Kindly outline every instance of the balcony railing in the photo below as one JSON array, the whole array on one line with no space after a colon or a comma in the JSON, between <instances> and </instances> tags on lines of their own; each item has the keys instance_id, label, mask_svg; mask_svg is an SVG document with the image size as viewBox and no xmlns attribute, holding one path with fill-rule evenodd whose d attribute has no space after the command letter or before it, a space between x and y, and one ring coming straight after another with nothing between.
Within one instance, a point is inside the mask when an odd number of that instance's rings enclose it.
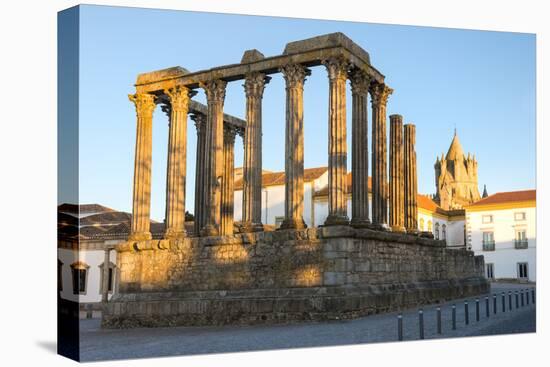
<instances>
[{"instance_id":1,"label":"balcony railing","mask_svg":"<svg viewBox=\"0 0 550 367\"><path fill-rule=\"evenodd\" d=\"M515 241L515 249L527 249L528 247L528 240L526 239L518 240L517 238Z\"/></svg>"},{"instance_id":2,"label":"balcony railing","mask_svg":"<svg viewBox=\"0 0 550 367\"><path fill-rule=\"evenodd\" d=\"M483 241L483 251L494 251L495 249L495 241Z\"/></svg>"}]
</instances>

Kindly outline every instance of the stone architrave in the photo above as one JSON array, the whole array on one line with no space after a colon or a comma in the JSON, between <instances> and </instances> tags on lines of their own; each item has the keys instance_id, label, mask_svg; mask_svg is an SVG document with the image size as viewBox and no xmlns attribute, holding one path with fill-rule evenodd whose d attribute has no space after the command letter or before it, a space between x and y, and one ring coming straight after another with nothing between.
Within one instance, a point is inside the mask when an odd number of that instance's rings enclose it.
<instances>
[{"instance_id":1,"label":"stone architrave","mask_svg":"<svg viewBox=\"0 0 550 367\"><path fill-rule=\"evenodd\" d=\"M205 223L205 216L206 214L204 197L205 167L206 158L205 154L206 138L206 115L199 113L193 113L191 116L195 124L197 135L196 163L195 170L195 194L194 217L194 232L198 236Z\"/></svg>"},{"instance_id":2,"label":"stone architrave","mask_svg":"<svg viewBox=\"0 0 550 367\"><path fill-rule=\"evenodd\" d=\"M154 95L143 93L138 94L129 95L129 99L134 103L136 109L137 121L133 187L132 223L129 239L133 241L148 240L152 238L150 230L151 178L152 152L152 125L153 113L156 106Z\"/></svg>"},{"instance_id":3,"label":"stone architrave","mask_svg":"<svg viewBox=\"0 0 550 367\"><path fill-rule=\"evenodd\" d=\"M306 76L310 75L310 70L299 64L290 64L281 68L286 84L286 118L285 141L285 218L281 225L280 229L300 229L306 227L303 217L304 203L304 143L303 120L303 89Z\"/></svg>"},{"instance_id":4,"label":"stone architrave","mask_svg":"<svg viewBox=\"0 0 550 367\"><path fill-rule=\"evenodd\" d=\"M189 107L190 91L187 87L177 87L165 91L170 103L169 135L167 165L166 208L166 223L165 238L180 238L185 236L185 230L184 226L185 218L185 203L186 169L187 131L187 116Z\"/></svg>"},{"instance_id":5,"label":"stone architrave","mask_svg":"<svg viewBox=\"0 0 550 367\"><path fill-rule=\"evenodd\" d=\"M401 232L405 232L404 221L404 155L403 132L403 119L401 115L394 114L390 116L390 171L389 184L390 188L389 193L390 208L389 213L389 225L392 231Z\"/></svg>"},{"instance_id":6,"label":"stone architrave","mask_svg":"<svg viewBox=\"0 0 550 367\"><path fill-rule=\"evenodd\" d=\"M415 145L415 131L416 129L414 124L404 124L404 193L404 209L405 227L407 232L418 233L418 219L417 196L417 171Z\"/></svg>"},{"instance_id":7,"label":"stone architrave","mask_svg":"<svg viewBox=\"0 0 550 367\"><path fill-rule=\"evenodd\" d=\"M369 76L363 71L359 69L353 69L349 74L349 78L351 83L352 97L352 214L351 225L358 227L365 227L370 225L369 210L368 165L368 101L367 103L370 81Z\"/></svg>"},{"instance_id":8,"label":"stone architrave","mask_svg":"<svg viewBox=\"0 0 550 367\"><path fill-rule=\"evenodd\" d=\"M206 208L206 213L204 226L201 230L201 235L206 236L216 236L220 234L221 210L221 191L223 172L223 107L227 82L221 79L217 79L200 84L206 93L208 108L206 131L206 152L204 192Z\"/></svg>"},{"instance_id":9,"label":"stone architrave","mask_svg":"<svg viewBox=\"0 0 550 367\"><path fill-rule=\"evenodd\" d=\"M244 135L243 193L242 204L242 232L260 231L264 229L261 221L261 200L262 178L262 101L264 88L271 78L261 73L253 73L246 76L244 87L246 95L246 127Z\"/></svg>"},{"instance_id":10,"label":"stone architrave","mask_svg":"<svg viewBox=\"0 0 550 367\"><path fill-rule=\"evenodd\" d=\"M372 200L372 221L375 227L379 229L388 229L387 220L388 191L387 184L387 162L386 131L386 106L389 95L394 91L383 83L372 83L370 88L372 107L373 120L372 133L372 191L373 195Z\"/></svg>"},{"instance_id":11,"label":"stone architrave","mask_svg":"<svg viewBox=\"0 0 550 367\"><path fill-rule=\"evenodd\" d=\"M236 128L229 125L224 125L223 156L223 172L221 198L221 226L220 235L228 236L234 234L234 150L235 136L237 132Z\"/></svg>"},{"instance_id":12,"label":"stone architrave","mask_svg":"<svg viewBox=\"0 0 550 367\"><path fill-rule=\"evenodd\" d=\"M328 72L329 84L329 134L328 139L329 143L328 152L328 191L329 189L328 215L324 225L344 225L349 223L349 219L347 215L347 186L346 182L347 176L347 152L346 129L346 85L349 62L341 58L332 58L323 62Z\"/></svg>"}]
</instances>

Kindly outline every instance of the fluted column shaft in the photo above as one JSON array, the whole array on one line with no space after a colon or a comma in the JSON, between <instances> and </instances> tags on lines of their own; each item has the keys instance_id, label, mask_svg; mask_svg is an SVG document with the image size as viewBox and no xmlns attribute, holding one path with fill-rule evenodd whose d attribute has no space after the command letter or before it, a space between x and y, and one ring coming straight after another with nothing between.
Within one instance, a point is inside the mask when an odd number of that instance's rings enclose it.
<instances>
[{"instance_id":1,"label":"fluted column shaft","mask_svg":"<svg viewBox=\"0 0 550 367\"><path fill-rule=\"evenodd\" d=\"M347 197L346 193L347 159L346 120L346 87L348 63L345 60L337 58L333 58L323 62L328 71L329 83L329 134L328 139L329 143L328 152L328 191L329 189L328 215L324 225L333 225L346 224L350 221L347 215Z\"/></svg>"},{"instance_id":2,"label":"fluted column shaft","mask_svg":"<svg viewBox=\"0 0 550 367\"><path fill-rule=\"evenodd\" d=\"M417 171L415 145L416 136L414 124L404 124L404 189L405 193L404 200L404 211L405 225L407 232L418 233L418 219L417 196Z\"/></svg>"},{"instance_id":3,"label":"fluted column shaft","mask_svg":"<svg viewBox=\"0 0 550 367\"><path fill-rule=\"evenodd\" d=\"M151 239L150 226L151 179L152 151L152 124L153 112L155 108L155 96L148 94L136 94L129 95L129 99L133 102L136 108L137 121L134 172L133 191L132 220L130 240L146 240Z\"/></svg>"},{"instance_id":4,"label":"fluted column shaft","mask_svg":"<svg viewBox=\"0 0 550 367\"><path fill-rule=\"evenodd\" d=\"M187 133L187 117L189 106L190 92L188 88L184 87L178 87L164 91L170 101L170 114L167 168L166 220L166 225L165 238L182 238L185 234L185 230L184 226L185 218L185 203L186 169Z\"/></svg>"},{"instance_id":5,"label":"fluted column shaft","mask_svg":"<svg viewBox=\"0 0 550 367\"><path fill-rule=\"evenodd\" d=\"M197 134L196 161L195 172L195 194L194 217L194 231L198 236L205 223L206 210L205 209L204 182L205 175L206 149L206 118L205 114L195 113L191 116L195 123Z\"/></svg>"},{"instance_id":6,"label":"fluted column shaft","mask_svg":"<svg viewBox=\"0 0 550 367\"><path fill-rule=\"evenodd\" d=\"M235 136L237 131L234 127L227 125L224 126L223 157L224 168L222 181L221 204L221 235L233 235L234 230L234 150Z\"/></svg>"},{"instance_id":7,"label":"fluted column shaft","mask_svg":"<svg viewBox=\"0 0 550 367\"><path fill-rule=\"evenodd\" d=\"M405 231L404 222L404 181L403 177L404 171L404 157L403 134L403 119L401 115L390 115L390 177L389 181L390 189L389 195L390 200L389 225L393 231L401 232Z\"/></svg>"},{"instance_id":8,"label":"fluted column shaft","mask_svg":"<svg viewBox=\"0 0 550 367\"><path fill-rule=\"evenodd\" d=\"M262 100L265 84L269 82L270 78L260 73L254 73L247 76L244 85L246 96L246 126L244 140L243 196L242 201L242 230L246 232L264 229L261 222L261 201L262 179Z\"/></svg>"},{"instance_id":9,"label":"fluted column shaft","mask_svg":"<svg viewBox=\"0 0 550 367\"><path fill-rule=\"evenodd\" d=\"M352 217L351 224L355 226L366 226L370 225L369 210L368 171L368 107L367 102L370 80L367 74L360 70L356 69L350 73L350 77L352 94Z\"/></svg>"},{"instance_id":10,"label":"fluted column shaft","mask_svg":"<svg viewBox=\"0 0 550 367\"><path fill-rule=\"evenodd\" d=\"M101 283L102 291L102 302L104 303L108 302L109 288L109 280L110 258L110 253L111 249L107 246L104 250L104 259L102 271L102 285Z\"/></svg>"},{"instance_id":11,"label":"fluted column shaft","mask_svg":"<svg viewBox=\"0 0 550 367\"><path fill-rule=\"evenodd\" d=\"M223 107L227 82L219 79L200 84L206 93L208 108L206 131L206 145L205 186L205 202L207 207L204 227L201 230L201 234L207 236L215 236L220 234L221 210L221 187L223 172Z\"/></svg>"},{"instance_id":12,"label":"fluted column shaft","mask_svg":"<svg viewBox=\"0 0 550 367\"><path fill-rule=\"evenodd\" d=\"M393 90L384 84L373 83L370 90L372 99L373 119L372 136L372 190L373 194L372 203L372 218L373 224L382 229L387 229L387 203L388 199L387 178L387 164L386 129L386 109L387 99Z\"/></svg>"},{"instance_id":13,"label":"fluted column shaft","mask_svg":"<svg viewBox=\"0 0 550 367\"><path fill-rule=\"evenodd\" d=\"M298 229L307 227L303 218L304 182L304 144L303 121L303 88L306 76L310 74L310 70L299 64L289 64L281 69L286 83L286 118L285 141L285 219L281 225L281 229Z\"/></svg>"}]
</instances>

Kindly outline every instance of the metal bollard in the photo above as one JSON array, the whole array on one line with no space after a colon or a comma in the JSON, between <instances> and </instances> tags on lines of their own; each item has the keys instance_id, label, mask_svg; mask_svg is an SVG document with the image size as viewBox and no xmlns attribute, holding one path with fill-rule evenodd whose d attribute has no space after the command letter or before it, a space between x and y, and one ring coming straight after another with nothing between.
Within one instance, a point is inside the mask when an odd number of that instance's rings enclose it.
<instances>
[{"instance_id":1,"label":"metal bollard","mask_svg":"<svg viewBox=\"0 0 550 367\"><path fill-rule=\"evenodd\" d=\"M505 294L506 293L502 292L502 312L503 312L507 311L505 309Z\"/></svg>"},{"instance_id":2,"label":"metal bollard","mask_svg":"<svg viewBox=\"0 0 550 367\"><path fill-rule=\"evenodd\" d=\"M534 306L535 304L535 288L532 288L532 302Z\"/></svg>"},{"instance_id":3,"label":"metal bollard","mask_svg":"<svg viewBox=\"0 0 550 367\"><path fill-rule=\"evenodd\" d=\"M476 299L476 322L479 322L480 320L480 312L479 299Z\"/></svg>"},{"instance_id":4,"label":"metal bollard","mask_svg":"<svg viewBox=\"0 0 550 367\"><path fill-rule=\"evenodd\" d=\"M486 295L485 299L485 303L486 317L489 318L490 316L489 303L489 299Z\"/></svg>"},{"instance_id":5,"label":"metal bollard","mask_svg":"<svg viewBox=\"0 0 550 367\"><path fill-rule=\"evenodd\" d=\"M401 341L403 340L403 319L402 314L398 314L397 318L398 324L398 340Z\"/></svg>"},{"instance_id":6,"label":"metal bollard","mask_svg":"<svg viewBox=\"0 0 550 367\"><path fill-rule=\"evenodd\" d=\"M424 326L423 311L421 308L419 311L419 335L420 339L424 339Z\"/></svg>"},{"instance_id":7,"label":"metal bollard","mask_svg":"<svg viewBox=\"0 0 550 367\"><path fill-rule=\"evenodd\" d=\"M493 294L493 309L495 315L497 312L497 298L496 294Z\"/></svg>"},{"instance_id":8,"label":"metal bollard","mask_svg":"<svg viewBox=\"0 0 550 367\"><path fill-rule=\"evenodd\" d=\"M469 323L469 318L468 303L466 300L464 303L465 320L465 324L468 325Z\"/></svg>"},{"instance_id":9,"label":"metal bollard","mask_svg":"<svg viewBox=\"0 0 550 367\"><path fill-rule=\"evenodd\" d=\"M437 307L437 332L438 334L442 334L441 316L441 308L439 307Z\"/></svg>"},{"instance_id":10,"label":"metal bollard","mask_svg":"<svg viewBox=\"0 0 550 367\"><path fill-rule=\"evenodd\" d=\"M508 292L509 304L509 309L511 312L512 308L512 292L510 291Z\"/></svg>"},{"instance_id":11,"label":"metal bollard","mask_svg":"<svg viewBox=\"0 0 550 367\"><path fill-rule=\"evenodd\" d=\"M456 330L456 306L454 303L452 306L452 329L455 330Z\"/></svg>"},{"instance_id":12,"label":"metal bollard","mask_svg":"<svg viewBox=\"0 0 550 367\"><path fill-rule=\"evenodd\" d=\"M515 306L517 310L519 307L519 296L518 291L515 291Z\"/></svg>"},{"instance_id":13,"label":"metal bollard","mask_svg":"<svg viewBox=\"0 0 550 367\"><path fill-rule=\"evenodd\" d=\"M521 306L522 307L524 307L524 292L523 288L520 292Z\"/></svg>"}]
</instances>

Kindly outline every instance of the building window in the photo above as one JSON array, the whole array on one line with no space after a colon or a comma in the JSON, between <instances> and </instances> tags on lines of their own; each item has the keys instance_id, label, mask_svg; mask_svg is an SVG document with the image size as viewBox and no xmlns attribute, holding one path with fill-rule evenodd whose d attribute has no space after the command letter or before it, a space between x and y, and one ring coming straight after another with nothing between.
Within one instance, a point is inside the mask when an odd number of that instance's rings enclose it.
<instances>
[{"instance_id":1,"label":"building window","mask_svg":"<svg viewBox=\"0 0 550 367\"><path fill-rule=\"evenodd\" d=\"M494 264L490 263L489 263L487 264L486 265L486 273L487 279L494 280Z\"/></svg>"},{"instance_id":2,"label":"building window","mask_svg":"<svg viewBox=\"0 0 550 367\"><path fill-rule=\"evenodd\" d=\"M515 214L514 212L514 217L515 221L522 221L526 219L526 213L524 212L516 212Z\"/></svg>"},{"instance_id":3,"label":"building window","mask_svg":"<svg viewBox=\"0 0 550 367\"><path fill-rule=\"evenodd\" d=\"M521 280L527 280L528 278L528 263L524 263L519 263L517 264L518 274L518 279Z\"/></svg>"},{"instance_id":4,"label":"building window","mask_svg":"<svg viewBox=\"0 0 550 367\"><path fill-rule=\"evenodd\" d=\"M483 232L483 242L482 247L483 245L483 251L494 251L495 249L494 233L491 231L485 231L487 232Z\"/></svg>"},{"instance_id":5,"label":"building window","mask_svg":"<svg viewBox=\"0 0 550 367\"><path fill-rule=\"evenodd\" d=\"M89 266L83 262L79 261L71 265L72 276L73 290L73 294L78 295L78 294L82 295L86 295L87 283L87 275Z\"/></svg>"},{"instance_id":6,"label":"building window","mask_svg":"<svg viewBox=\"0 0 550 367\"><path fill-rule=\"evenodd\" d=\"M441 239L446 241L446 226L444 223L442 226L442 237Z\"/></svg>"},{"instance_id":7,"label":"building window","mask_svg":"<svg viewBox=\"0 0 550 367\"><path fill-rule=\"evenodd\" d=\"M116 265L110 261L109 265L108 274L108 293L112 293L115 287L114 283L115 281L115 273ZM100 294L104 293L103 292L103 283L104 271L103 266L104 268L104 264L103 262L100 266L99 264L100 272Z\"/></svg>"},{"instance_id":8,"label":"building window","mask_svg":"<svg viewBox=\"0 0 550 367\"><path fill-rule=\"evenodd\" d=\"M276 217L275 218L275 227L278 228L280 227L285 218L284 216L278 216Z\"/></svg>"},{"instance_id":9,"label":"building window","mask_svg":"<svg viewBox=\"0 0 550 367\"><path fill-rule=\"evenodd\" d=\"M428 221L427 226L428 226L427 230L428 232L432 232L432 222L430 221Z\"/></svg>"},{"instance_id":10,"label":"building window","mask_svg":"<svg viewBox=\"0 0 550 367\"><path fill-rule=\"evenodd\" d=\"M516 230L515 239L515 248L518 249L524 249L528 248L528 241L526 235L526 230L524 229L518 229L520 230Z\"/></svg>"},{"instance_id":11,"label":"building window","mask_svg":"<svg viewBox=\"0 0 550 367\"><path fill-rule=\"evenodd\" d=\"M62 272L63 262L58 259L57 276L58 290L60 293L63 289Z\"/></svg>"},{"instance_id":12,"label":"building window","mask_svg":"<svg viewBox=\"0 0 550 367\"><path fill-rule=\"evenodd\" d=\"M482 223L486 224L489 223L493 223L493 215L483 215L482 218Z\"/></svg>"},{"instance_id":13,"label":"building window","mask_svg":"<svg viewBox=\"0 0 550 367\"><path fill-rule=\"evenodd\" d=\"M420 231L424 231L424 220L422 217L419 222L420 227Z\"/></svg>"},{"instance_id":14,"label":"building window","mask_svg":"<svg viewBox=\"0 0 550 367\"><path fill-rule=\"evenodd\" d=\"M439 223L436 223L435 225L434 238L437 240L439 240Z\"/></svg>"}]
</instances>

